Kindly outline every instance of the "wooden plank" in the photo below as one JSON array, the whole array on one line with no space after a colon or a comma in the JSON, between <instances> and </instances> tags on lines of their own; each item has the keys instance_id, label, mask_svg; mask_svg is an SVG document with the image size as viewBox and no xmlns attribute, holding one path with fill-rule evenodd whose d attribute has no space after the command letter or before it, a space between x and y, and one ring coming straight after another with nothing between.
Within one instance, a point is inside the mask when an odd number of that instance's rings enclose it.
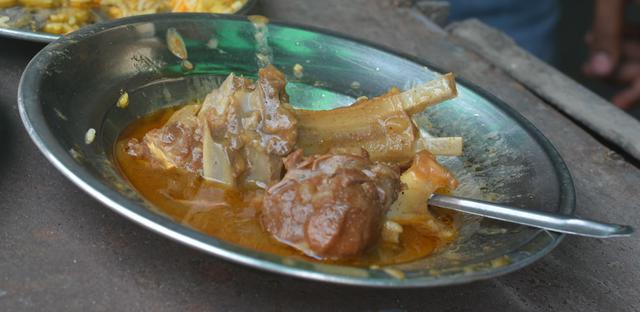
<instances>
[{"instance_id":1,"label":"wooden plank","mask_svg":"<svg viewBox=\"0 0 640 312\"><path fill-rule=\"evenodd\" d=\"M549 103L567 114L612 143L618 146L637 160L640 160L640 122L634 118L571 79L559 71L528 53L518 46L506 35L476 20L468 20L463 22L452 24L448 29L453 36L460 39L460 44L481 55L486 61L499 67Z\"/></svg>"}]
</instances>

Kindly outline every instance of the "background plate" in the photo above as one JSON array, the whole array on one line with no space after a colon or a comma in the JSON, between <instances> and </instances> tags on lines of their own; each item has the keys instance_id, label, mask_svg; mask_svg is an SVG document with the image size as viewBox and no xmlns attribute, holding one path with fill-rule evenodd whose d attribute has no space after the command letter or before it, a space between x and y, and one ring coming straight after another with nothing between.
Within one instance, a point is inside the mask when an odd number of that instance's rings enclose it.
<instances>
[{"instance_id":1,"label":"background plate","mask_svg":"<svg viewBox=\"0 0 640 312\"><path fill-rule=\"evenodd\" d=\"M60 35L56 35L42 32L36 32L25 30L4 28L0 27L0 37L4 37L36 42L48 43L53 41L61 37ZM257 0L248 0L242 8L233 14L241 15L245 14L256 4Z\"/></svg>"}]
</instances>

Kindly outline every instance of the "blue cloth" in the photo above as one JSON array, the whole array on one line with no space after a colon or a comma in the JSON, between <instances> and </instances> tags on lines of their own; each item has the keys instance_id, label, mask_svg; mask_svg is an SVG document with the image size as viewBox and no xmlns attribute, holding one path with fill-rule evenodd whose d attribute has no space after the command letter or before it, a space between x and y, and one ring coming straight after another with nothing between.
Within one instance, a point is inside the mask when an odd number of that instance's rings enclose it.
<instances>
[{"instance_id":1,"label":"blue cloth","mask_svg":"<svg viewBox=\"0 0 640 312\"><path fill-rule=\"evenodd\" d=\"M501 30L513 38L522 47L543 60L552 63L554 55L554 39L553 35L559 14L559 8L556 0L450 0L450 21L457 21L469 18L476 18L491 26Z\"/></svg>"}]
</instances>

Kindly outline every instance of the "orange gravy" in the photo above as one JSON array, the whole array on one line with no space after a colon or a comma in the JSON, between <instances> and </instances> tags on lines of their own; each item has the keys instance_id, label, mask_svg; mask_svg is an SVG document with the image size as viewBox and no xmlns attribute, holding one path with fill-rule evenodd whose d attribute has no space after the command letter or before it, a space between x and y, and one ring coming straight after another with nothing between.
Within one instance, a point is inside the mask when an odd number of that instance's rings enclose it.
<instances>
[{"instance_id":1,"label":"orange gravy","mask_svg":"<svg viewBox=\"0 0 640 312\"><path fill-rule=\"evenodd\" d=\"M127 142L134 137L141 141L147 131L162 126L178 108L169 108L142 118L134 122L122 132L115 147L115 157L120 170L137 191L158 209L176 221L213 237L251 249L263 252L309 260L358 266L385 265L409 262L427 256L440 246L447 243L437 238L423 235L410 226L405 226L400 237L400 244L379 243L367 253L355 259L343 260L319 260L308 257L299 251L279 242L263 229L260 223L261 191L243 191L231 190L205 180L196 174L178 169L167 170L151 166L147 161L136 159L128 155L126 151ZM453 227L451 215L442 215L439 217Z\"/></svg>"}]
</instances>

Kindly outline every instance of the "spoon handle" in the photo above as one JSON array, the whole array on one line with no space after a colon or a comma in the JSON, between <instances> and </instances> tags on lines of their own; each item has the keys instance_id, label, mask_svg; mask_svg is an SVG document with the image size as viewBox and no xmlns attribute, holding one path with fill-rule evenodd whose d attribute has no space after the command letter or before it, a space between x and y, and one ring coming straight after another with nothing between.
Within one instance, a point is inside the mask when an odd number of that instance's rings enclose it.
<instances>
[{"instance_id":1,"label":"spoon handle","mask_svg":"<svg viewBox=\"0 0 640 312\"><path fill-rule=\"evenodd\" d=\"M556 232L598 238L623 237L630 236L635 230L630 226L613 224L577 218L570 216L545 212L528 210L482 201L443 195L434 194L429 199L429 204L438 207L446 208L499 220L545 229Z\"/></svg>"}]
</instances>

